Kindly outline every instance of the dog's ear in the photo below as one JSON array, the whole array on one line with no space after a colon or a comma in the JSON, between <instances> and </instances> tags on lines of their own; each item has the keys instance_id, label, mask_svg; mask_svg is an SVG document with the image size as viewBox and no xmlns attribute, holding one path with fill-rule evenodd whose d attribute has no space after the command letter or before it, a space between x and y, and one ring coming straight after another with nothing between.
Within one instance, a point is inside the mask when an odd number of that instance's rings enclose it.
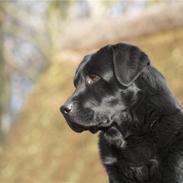
<instances>
[{"instance_id":1,"label":"dog's ear","mask_svg":"<svg viewBox=\"0 0 183 183\"><path fill-rule=\"evenodd\" d=\"M137 47L135 46L130 45L121 43L115 45L111 45L113 52L113 57L114 73L119 83L124 86L127 87L137 79L139 75L143 72L143 70L146 66L150 64L150 62L147 55Z\"/></svg>"}]
</instances>

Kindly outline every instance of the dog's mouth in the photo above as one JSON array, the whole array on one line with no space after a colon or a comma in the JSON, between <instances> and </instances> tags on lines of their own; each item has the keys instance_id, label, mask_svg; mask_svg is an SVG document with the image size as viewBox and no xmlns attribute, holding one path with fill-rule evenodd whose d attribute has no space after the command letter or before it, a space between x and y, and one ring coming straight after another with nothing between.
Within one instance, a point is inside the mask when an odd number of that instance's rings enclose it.
<instances>
[{"instance_id":1,"label":"dog's mouth","mask_svg":"<svg viewBox=\"0 0 183 183\"><path fill-rule=\"evenodd\" d=\"M68 121L67 122L68 124L71 129L76 132L79 133L83 132L85 130L82 128L83 127L75 123Z\"/></svg>"},{"instance_id":2,"label":"dog's mouth","mask_svg":"<svg viewBox=\"0 0 183 183\"><path fill-rule=\"evenodd\" d=\"M97 123L99 124L89 126L83 125L73 122L67 120L67 122L70 128L74 131L78 133L80 133L84 131L89 131L94 134L98 132L99 131L105 131L111 127L112 126L112 122L106 119L107 120L102 121L104 122Z\"/></svg>"}]
</instances>

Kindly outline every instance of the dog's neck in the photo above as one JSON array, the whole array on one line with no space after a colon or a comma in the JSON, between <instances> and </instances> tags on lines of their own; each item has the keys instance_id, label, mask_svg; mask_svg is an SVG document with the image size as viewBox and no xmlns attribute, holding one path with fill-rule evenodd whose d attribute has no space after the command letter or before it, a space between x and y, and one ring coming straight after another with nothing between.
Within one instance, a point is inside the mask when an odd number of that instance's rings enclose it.
<instances>
[{"instance_id":1,"label":"dog's neck","mask_svg":"<svg viewBox=\"0 0 183 183\"><path fill-rule=\"evenodd\" d=\"M146 120L145 121L150 123L155 120L154 118L171 115L175 114L176 112L181 110L181 108L176 99L169 88L164 78L154 67L150 66L148 66L146 70L144 72L140 77L137 82L138 87L142 89L143 93L141 97L139 94L139 101L143 100L139 106L138 102L135 106L134 112L139 120L142 121Z\"/></svg>"},{"instance_id":2,"label":"dog's neck","mask_svg":"<svg viewBox=\"0 0 183 183\"><path fill-rule=\"evenodd\" d=\"M123 111L120 116L120 117L112 129L104 133L106 137L111 144L125 144L125 141L129 141L127 140L134 136L138 138L143 138L143 137L148 138L154 140L157 136L160 137L156 145L161 144L167 145L167 143L172 143L173 136L178 132L177 125L179 128L183 128L183 124L174 124L177 123L181 123L181 120L172 120L178 116L183 120L183 113L181 108L175 98L166 84L165 79L160 75L158 71L150 67L150 69L146 71L146 73L139 78L137 83L136 83L139 88L144 90L139 94L137 102L126 111ZM158 129L172 129L165 132ZM142 88L143 86L147 86L146 89ZM147 137L147 134L151 135L153 136Z\"/></svg>"},{"instance_id":3,"label":"dog's neck","mask_svg":"<svg viewBox=\"0 0 183 183\"><path fill-rule=\"evenodd\" d=\"M127 146L124 144L128 144L128 140L135 137L136 136L137 139L146 137L149 140L158 140L153 137L160 136L162 137L160 139L164 141L163 143L161 142L160 144L164 144L166 146L167 142L169 143L175 134L177 129L174 128L174 124L167 120L170 116L171 115L175 115L180 112L180 108L175 103L174 108L170 102L171 101L167 101L163 103L159 102L159 107L158 107L153 103L160 98L164 99L161 97L163 96L149 96L147 95L139 100L133 107L121 116L121 123L118 123L116 127L114 126L105 133L105 137L108 139L109 143L113 144L115 146L123 149L123 148ZM171 131L165 133L162 131L157 130L159 125L162 125L166 130L166 125L172 125ZM158 146L159 142L155 142L158 148ZM158 133L158 135L155 134Z\"/></svg>"},{"instance_id":4,"label":"dog's neck","mask_svg":"<svg viewBox=\"0 0 183 183\"><path fill-rule=\"evenodd\" d=\"M123 122L122 120L120 127L120 128L124 136L129 136L127 135L135 133L141 135L157 127L160 123L164 123L166 126L166 120L164 120L170 116L178 114L176 113L181 113L181 108L166 83L165 79L161 76L159 72L152 67L150 65L149 70L144 71L146 72L142 75L139 79L137 83L138 87L141 88L141 86L147 86L147 89L143 89L143 93L139 93L138 101L127 111L126 112L125 116L130 116L127 120ZM151 82L149 86L149 74L151 77ZM174 125L173 123L170 125Z\"/></svg>"}]
</instances>

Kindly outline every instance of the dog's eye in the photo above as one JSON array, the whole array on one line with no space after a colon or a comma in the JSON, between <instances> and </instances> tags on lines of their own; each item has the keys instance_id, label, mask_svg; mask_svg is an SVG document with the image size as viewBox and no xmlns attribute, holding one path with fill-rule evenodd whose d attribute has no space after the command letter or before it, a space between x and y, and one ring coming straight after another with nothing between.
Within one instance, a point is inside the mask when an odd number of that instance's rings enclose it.
<instances>
[{"instance_id":1,"label":"dog's eye","mask_svg":"<svg viewBox=\"0 0 183 183\"><path fill-rule=\"evenodd\" d=\"M88 75L87 79L87 83L90 84L91 84L99 80L101 78L99 76L94 74L89 74L91 75Z\"/></svg>"}]
</instances>

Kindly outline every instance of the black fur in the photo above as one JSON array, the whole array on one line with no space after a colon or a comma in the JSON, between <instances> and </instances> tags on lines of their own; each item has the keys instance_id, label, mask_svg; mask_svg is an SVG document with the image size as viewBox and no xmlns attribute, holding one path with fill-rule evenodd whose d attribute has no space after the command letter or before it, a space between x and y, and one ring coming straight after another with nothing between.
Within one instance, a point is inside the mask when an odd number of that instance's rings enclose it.
<instances>
[{"instance_id":1,"label":"black fur","mask_svg":"<svg viewBox=\"0 0 183 183\"><path fill-rule=\"evenodd\" d=\"M95 53L84 57L76 72L74 82L76 89L74 93L61 108L63 114L70 127L77 132L81 132L85 129L95 133L100 130L99 139L99 144L101 159L105 167L108 174L110 183L183 183L183 111L170 90L163 76L152 66L146 54L135 46L119 43L120 44L105 46Z\"/></svg>"}]
</instances>

